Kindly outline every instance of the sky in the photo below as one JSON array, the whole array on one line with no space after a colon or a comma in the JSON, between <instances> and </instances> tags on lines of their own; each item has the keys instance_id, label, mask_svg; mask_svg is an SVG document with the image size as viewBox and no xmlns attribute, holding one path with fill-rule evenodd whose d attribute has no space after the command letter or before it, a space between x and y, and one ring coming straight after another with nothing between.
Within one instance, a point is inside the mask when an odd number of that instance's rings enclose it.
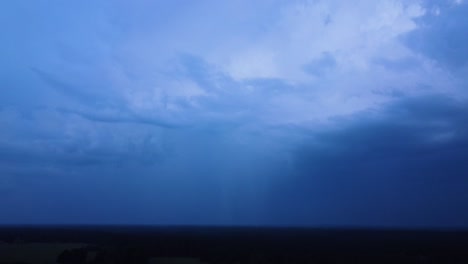
<instances>
[{"instance_id":1,"label":"sky","mask_svg":"<svg viewBox=\"0 0 468 264\"><path fill-rule=\"evenodd\" d=\"M345 227L430 228L468 228L468 33L468 3L462 0L265 0L201 1L103 0L62 1L58 0L16 0L0 2L0 22L2 29L0 50L0 224L104 224Z\"/></svg>"}]
</instances>

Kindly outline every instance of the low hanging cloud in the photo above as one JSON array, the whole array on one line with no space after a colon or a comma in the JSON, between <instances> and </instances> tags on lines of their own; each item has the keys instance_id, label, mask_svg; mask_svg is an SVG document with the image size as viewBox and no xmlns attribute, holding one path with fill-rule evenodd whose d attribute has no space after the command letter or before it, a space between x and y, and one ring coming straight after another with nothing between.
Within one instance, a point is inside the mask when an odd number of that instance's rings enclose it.
<instances>
[{"instance_id":1,"label":"low hanging cloud","mask_svg":"<svg viewBox=\"0 0 468 264\"><path fill-rule=\"evenodd\" d=\"M270 0L219 3L209 0L192 3L137 1L86 1L78 3L27 0L0 3L0 22L7 26L0 49L5 55L0 63L0 175L0 209L8 211L0 223L109 223L120 217L119 223L184 224L459 226L468 221L460 208L464 207L467 170L463 164L467 145L466 70L465 3L461 1L441 1L361 0L352 2L334 1L292 1Z\"/></svg>"}]
</instances>

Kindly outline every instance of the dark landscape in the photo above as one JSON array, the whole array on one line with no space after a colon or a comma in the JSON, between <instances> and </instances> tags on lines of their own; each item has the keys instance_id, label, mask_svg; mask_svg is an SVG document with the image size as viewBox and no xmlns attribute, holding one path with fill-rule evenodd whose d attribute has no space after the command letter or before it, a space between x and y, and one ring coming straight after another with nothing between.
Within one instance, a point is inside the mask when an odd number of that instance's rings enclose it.
<instances>
[{"instance_id":1,"label":"dark landscape","mask_svg":"<svg viewBox=\"0 0 468 264\"><path fill-rule=\"evenodd\" d=\"M33 253L40 255L40 251L33 248L47 248L47 245L65 249L50 251L57 255L48 258L55 258L56 263L468 263L468 232L451 230L447 231L357 229L337 229L229 227L162 227L140 226L1 226L0 237L3 242L0 246L0 263L42 263L44 262L24 262L23 258L34 261ZM17 256L12 256L11 248L15 248Z\"/></svg>"}]
</instances>

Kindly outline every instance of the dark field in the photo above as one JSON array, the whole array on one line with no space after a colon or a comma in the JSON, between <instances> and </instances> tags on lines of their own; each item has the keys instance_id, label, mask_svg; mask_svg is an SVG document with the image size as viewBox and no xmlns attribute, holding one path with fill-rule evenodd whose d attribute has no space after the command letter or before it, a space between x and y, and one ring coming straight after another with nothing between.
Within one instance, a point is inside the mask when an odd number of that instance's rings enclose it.
<instances>
[{"instance_id":1,"label":"dark field","mask_svg":"<svg viewBox=\"0 0 468 264\"><path fill-rule=\"evenodd\" d=\"M2 226L0 230L0 263L468 263L468 232L451 230L447 231L354 229L265 228L243 227L160 227L138 226Z\"/></svg>"}]
</instances>

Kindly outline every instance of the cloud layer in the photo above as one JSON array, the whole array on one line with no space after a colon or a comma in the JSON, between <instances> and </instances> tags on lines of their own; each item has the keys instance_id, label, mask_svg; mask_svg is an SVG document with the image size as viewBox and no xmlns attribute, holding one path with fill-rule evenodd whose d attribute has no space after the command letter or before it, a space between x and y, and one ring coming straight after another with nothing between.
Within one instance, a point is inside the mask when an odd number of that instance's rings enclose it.
<instances>
[{"instance_id":1,"label":"cloud layer","mask_svg":"<svg viewBox=\"0 0 468 264\"><path fill-rule=\"evenodd\" d=\"M468 149L467 66L466 12L468 5L462 1L415 1L390 0L328 1L284 0L238 1L229 4L206 0L191 4L179 1L83 1L79 3L20 0L0 3L0 21L5 27L0 67L0 195L1 223L112 223L258 225L449 226L463 226L468 220L462 208L466 207L467 169L463 162Z\"/></svg>"}]
</instances>

